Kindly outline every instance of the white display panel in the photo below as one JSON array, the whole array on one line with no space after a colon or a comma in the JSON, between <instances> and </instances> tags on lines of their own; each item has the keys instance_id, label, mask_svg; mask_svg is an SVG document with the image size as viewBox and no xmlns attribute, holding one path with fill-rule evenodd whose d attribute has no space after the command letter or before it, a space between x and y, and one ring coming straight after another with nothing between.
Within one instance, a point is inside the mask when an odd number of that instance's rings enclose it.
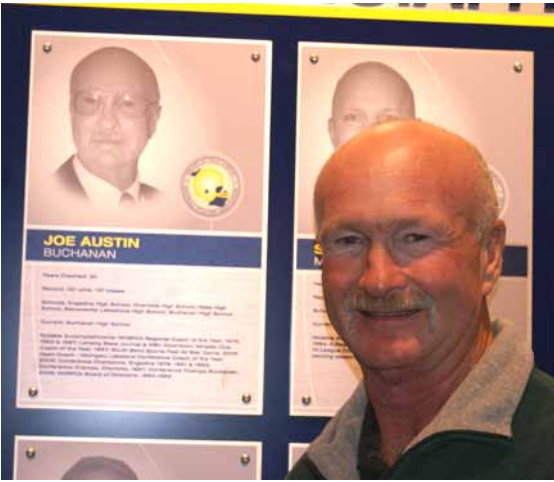
<instances>
[{"instance_id":1,"label":"white display panel","mask_svg":"<svg viewBox=\"0 0 554 482\"><path fill-rule=\"evenodd\" d=\"M154 480L261 480L261 442L255 442L186 440L158 440L52 437L17 436L15 446L14 480L25 480L125 479Z\"/></svg>"},{"instance_id":2,"label":"white display panel","mask_svg":"<svg viewBox=\"0 0 554 482\"><path fill-rule=\"evenodd\" d=\"M378 69L394 71L404 79L414 98L414 110L408 115L399 107L406 99L394 99L390 87L375 80L376 74L360 75L355 82L344 82L337 103L349 103L356 116L368 121L357 130L390 116L415 117L446 128L464 137L477 146L490 167L499 200L501 215L508 226L504 272L491 298L492 315L512 318L526 333L530 344L531 313L533 126L533 54L529 52L337 44L301 42L299 46L296 165L295 218L293 285L290 411L292 415L332 416L351 394L360 379L359 367L327 319L321 286L321 256L314 248L315 233L312 198L315 182L320 169L338 145L332 126L333 98L340 79L350 69L379 65ZM376 94L383 90L381 99Z\"/></svg>"},{"instance_id":3,"label":"white display panel","mask_svg":"<svg viewBox=\"0 0 554 482\"><path fill-rule=\"evenodd\" d=\"M17 401L17 407L246 414L262 414L268 197L271 43L266 41L173 37L33 32L32 49ZM124 189L118 182L135 169L135 183ZM132 196L130 204L123 194Z\"/></svg>"}]
</instances>

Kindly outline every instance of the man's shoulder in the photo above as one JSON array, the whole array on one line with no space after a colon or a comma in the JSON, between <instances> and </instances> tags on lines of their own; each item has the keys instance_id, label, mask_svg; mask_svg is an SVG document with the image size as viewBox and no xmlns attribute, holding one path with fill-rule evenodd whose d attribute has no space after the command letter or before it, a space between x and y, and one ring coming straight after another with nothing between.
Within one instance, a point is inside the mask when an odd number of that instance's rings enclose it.
<instances>
[{"instance_id":1,"label":"man's shoulder","mask_svg":"<svg viewBox=\"0 0 554 482\"><path fill-rule=\"evenodd\" d=\"M513 419L512 423L516 465L521 467L521 475L525 474L525 478L554 478L554 460L551 453L554 446L554 379L549 375L537 369L533 369L524 393Z\"/></svg>"},{"instance_id":2,"label":"man's shoulder","mask_svg":"<svg viewBox=\"0 0 554 482\"><path fill-rule=\"evenodd\" d=\"M161 191L153 186L150 185L145 183L141 183L140 186L140 194L146 201L150 201L158 199L163 195L162 191Z\"/></svg>"},{"instance_id":3,"label":"man's shoulder","mask_svg":"<svg viewBox=\"0 0 554 482\"><path fill-rule=\"evenodd\" d=\"M324 480L325 478L321 473L317 467L311 460L307 454L304 454L296 463L286 476L285 479L290 480Z\"/></svg>"},{"instance_id":4,"label":"man's shoulder","mask_svg":"<svg viewBox=\"0 0 554 482\"><path fill-rule=\"evenodd\" d=\"M550 428L554 429L554 378L539 369L534 368L531 373L530 377L517 410L514 416L514 425L523 427L530 422L536 423L540 420L550 423ZM554 430L552 432L554 438Z\"/></svg>"},{"instance_id":5,"label":"man's shoulder","mask_svg":"<svg viewBox=\"0 0 554 482\"><path fill-rule=\"evenodd\" d=\"M287 477L291 479L349 479L358 478L358 458L359 442L368 401L363 383L360 383L349 399L344 404L334 417L328 422L322 432L309 446L306 452L295 465L289 473Z\"/></svg>"},{"instance_id":6,"label":"man's shoulder","mask_svg":"<svg viewBox=\"0 0 554 482\"><path fill-rule=\"evenodd\" d=\"M80 182L73 165L74 156L72 156L62 163L53 174L54 180L56 184L59 188L65 189L66 192L79 199L85 199L87 198L85 190Z\"/></svg>"},{"instance_id":7,"label":"man's shoulder","mask_svg":"<svg viewBox=\"0 0 554 482\"><path fill-rule=\"evenodd\" d=\"M54 176L60 179L67 180L74 180L76 177L75 171L73 165L73 156L69 157L71 158L65 160L56 170L54 173Z\"/></svg>"},{"instance_id":8,"label":"man's shoulder","mask_svg":"<svg viewBox=\"0 0 554 482\"><path fill-rule=\"evenodd\" d=\"M531 374L530 380L533 384L533 389L539 392L544 395L549 395L554 398L554 378L550 375L543 371L535 367Z\"/></svg>"}]
</instances>

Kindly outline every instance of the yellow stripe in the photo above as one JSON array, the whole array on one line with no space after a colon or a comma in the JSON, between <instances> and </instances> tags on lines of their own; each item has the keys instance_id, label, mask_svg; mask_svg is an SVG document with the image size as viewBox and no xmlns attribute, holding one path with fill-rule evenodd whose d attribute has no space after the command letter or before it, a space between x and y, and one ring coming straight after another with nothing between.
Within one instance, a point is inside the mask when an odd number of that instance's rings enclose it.
<instances>
[{"instance_id":1,"label":"yellow stripe","mask_svg":"<svg viewBox=\"0 0 554 482\"><path fill-rule=\"evenodd\" d=\"M75 3L71 4L46 4L67 7L86 7L145 10L238 14L259 15L272 15L302 17L314 17L360 19L447 23L468 24L481 24L536 27L554 27L554 14L532 15L513 13L490 13L470 11L434 11L422 9L397 9L370 7L279 5L261 4L189 3L180 4L170 3L90 3L82 4Z\"/></svg>"}]
</instances>

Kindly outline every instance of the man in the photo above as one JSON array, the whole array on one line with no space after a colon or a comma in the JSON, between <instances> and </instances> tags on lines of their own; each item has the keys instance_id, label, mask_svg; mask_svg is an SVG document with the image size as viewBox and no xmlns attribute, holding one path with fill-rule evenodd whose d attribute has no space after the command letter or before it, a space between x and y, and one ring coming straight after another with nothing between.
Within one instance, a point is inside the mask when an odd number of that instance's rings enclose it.
<instances>
[{"instance_id":1,"label":"man","mask_svg":"<svg viewBox=\"0 0 554 482\"><path fill-rule=\"evenodd\" d=\"M363 132L337 150L321 171L316 185L314 201L318 240L323 248L323 288L329 318L361 366L363 382L289 474L289 478L422 478L427 479L554 478L554 380L533 367L533 357L520 331L508 322L490 321L486 300L500 274L506 229L503 221L497 218L498 208L495 193L487 167L476 148L458 136L416 119L385 122Z\"/></svg>"},{"instance_id":2,"label":"man","mask_svg":"<svg viewBox=\"0 0 554 482\"><path fill-rule=\"evenodd\" d=\"M101 456L90 456L79 459L62 477L61 480L138 480L138 477L134 470L129 467L125 462L117 459Z\"/></svg>"},{"instance_id":3,"label":"man","mask_svg":"<svg viewBox=\"0 0 554 482\"><path fill-rule=\"evenodd\" d=\"M70 109L73 139L77 152L56 171L55 176L60 187L72 194L74 198L87 201L98 207L111 208L151 201L162 194L156 189L139 181L138 172L139 159L150 138L154 134L161 110L158 82L152 69L139 57L131 51L117 47L108 47L94 51L79 62L72 72L70 83Z\"/></svg>"},{"instance_id":4,"label":"man","mask_svg":"<svg viewBox=\"0 0 554 482\"><path fill-rule=\"evenodd\" d=\"M344 73L337 83L333 97L332 108L332 115L328 122L328 129L331 141L335 149L348 140L363 129L389 118L415 118L415 106L414 95L410 86L403 76L387 65L379 62L369 61L357 64Z\"/></svg>"}]
</instances>

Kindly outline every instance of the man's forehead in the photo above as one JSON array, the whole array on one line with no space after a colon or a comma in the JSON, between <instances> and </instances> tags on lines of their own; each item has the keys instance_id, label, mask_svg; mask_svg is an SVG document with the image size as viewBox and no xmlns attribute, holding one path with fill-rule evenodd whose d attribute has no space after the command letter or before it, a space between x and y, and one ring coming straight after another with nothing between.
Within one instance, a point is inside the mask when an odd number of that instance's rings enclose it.
<instances>
[{"instance_id":1,"label":"man's forehead","mask_svg":"<svg viewBox=\"0 0 554 482\"><path fill-rule=\"evenodd\" d=\"M339 155L333 155L326 168L333 176L350 177L368 181L380 176L398 175L419 177L428 164L437 164L433 154L435 148L432 143L423 143L417 140L396 138L386 133L382 136L372 136L366 139L357 137L346 144L346 148L341 151Z\"/></svg>"},{"instance_id":2,"label":"man's forehead","mask_svg":"<svg viewBox=\"0 0 554 482\"><path fill-rule=\"evenodd\" d=\"M380 209L385 204L383 200L383 204L361 207L346 212L342 211L336 212L332 209L325 214L322 226L322 231L327 233L339 230L366 230L375 232L394 233L406 229L418 228L432 230L439 230L443 232L451 231L454 223L459 223L465 221L464 213L460 210L456 210L448 214L434 203L425 202L421 204L402 208Z\"/></svg>"},{"instance_id":3,"label":"man's forehead","mask_svg":"<svg viewBox=\"0 0 554 482\"><path fill-rule=\"evenodd\" d=\"M323 187L326 196L333 196L337 198L356 196L371 197L375 192L387 197L383 199L383 203L394 203L399 200L403 202L409 201L412 205L424 205L432 194L450 197L457 191L457 179L452 168L445 163L435 163L433 158L415 150L400 146L372 155L347 158L344 162L336 162L331 165L323 180Z\"/></svg>"},{"instance_id":4,"label":"man's forehead","mask_svg":"<svg viewBox=\"0 0 554 482\"><path fill-rule=\"evenodd\" d=\"M338 91L337 100L339 104L343 104L349 101L368 98L376 100L385 97L389 99L398 99L402 93L402 87L397 83L392 83L381 77L369 76L358 76L355 78L351 79L343 84Z\"/></svg>"},{"instance_id":5,"label":"man's forehead","mask_svg":"<svg viewBox=\"0 0 554 482\"><path fill-rule=\"evenodd\" d=\"M374 88L366 88L353 89L339 96L338 100L335 106L335 112L356 111L363 111L367 112L384 111L395 113L400 117L401 113L400 110L404 107L406 103L403 95L387 86Z\"/></svg>"},{"instance_id":6,"label":"man's forehead","mask_svg":"<svg viewBox=\"0 0 554 482\"><path fill-rule=\"evenodd\" d=\"M380 64L372 64L367 66L363 66L346 74L341 80L338 87L338 92L341 93L362 89L378 88L384 88L387 86L392 86L399 90L404 86L406 82L400 74L390 68Z\"/></svg>"},{"instance_id":7,"label":"man's forehead","mask_svg":"<svg viewBox=\"0 0 554 482\"><path fill-rule=\"evenodd\" d=\"M378 187L384 184L388 187L387 197L391 198L403 191L403 196L410 190L417 194L417 189L432 189L433 194L439 194L452 199L457 198L468 189L474 170L470 168L466 153L455 136L437 128L414 121L400 121L385 124L374 127L358 135L338 149L324 167L316 188L320 191L316 196L319 201L331 194L337 195L342 190L346 191L356 185L366 189Z\"/></svg>"},{"instance_id":8,"label":"man's forehead","mask_svg":"<svg viewBox=\"0 0 554 482\"><path fill-rule=\"evenodd\" d=\"M135 55L122 49L105 49L93 53L77 65L73 73L71 87L72 91L87 89L95 89L111 91L152 92L156 91L155 80L147 65Z\"/></svg>"},{"instance_id":9,"label":"man's forehead","mask_svg":"<svg viewBox=\"0 0 554 482\"><path fill-rule=\"evenodd\" d=\"M76 91L86 89L96 89L106 91L141 91L147 88L148 83L143 78L133 75L132 71L127 70L111 65L104 68L94 69L82 71L76 76L72 85L72 89Z\"/></svg>"},{"instance_id":10,"label":"man's forehead","mask_svg":"<svg viewBox=\"0 0 554 482\"><path fill-rule=\"evenodd\" d=\"M431 163L437 167L444 166L457 165L452 159L467 158L466 142L457 136L430 124L416 120L394 120L375 125L357 135L333 154L328 162L329 165L341 166L347 163L368 167L379 166L379 163L404 163L412 167L417 160L416 166Z\"/></svg>"},{"instance_id":11,"label":"man's forehead","mask_svg":"<svg viewBox=\"0 0 554 482\"><path fill-rule=\"evenodd\" d=\"M432 176L426 176L422 170L416 169L399 170L393 173L377 169L366 172L351 171L335 178L335 182L330 182L322 193L319 209L319 228L327 232L335 230L352 228L385 233L397 232L406 228L424 228L444 232L452 231L455 219L466 219L470 201L460 186L451 186L448 179Z\"/></svg>"}]
</instances>

